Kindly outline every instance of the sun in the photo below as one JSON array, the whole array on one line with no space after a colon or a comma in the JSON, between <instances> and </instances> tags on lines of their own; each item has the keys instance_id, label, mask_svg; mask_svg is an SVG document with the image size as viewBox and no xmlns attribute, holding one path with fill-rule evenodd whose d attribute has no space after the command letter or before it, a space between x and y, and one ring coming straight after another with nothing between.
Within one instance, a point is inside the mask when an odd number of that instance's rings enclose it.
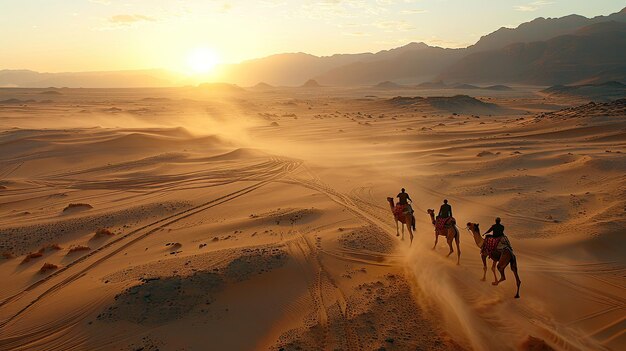
<instances>
[{"instance_id":1,"label":"sun","mask_svg":"<svg viewBox=\"0 0 626 351\"><path fill-rule=\"evenodd\" d=\"M212 50L208 48L203 47L201 48L196 48L190 52L187 58L187 63L192 72L199 74L207 73L211 71L219 62L216 53Z\"/></svg>"}]
</instances>

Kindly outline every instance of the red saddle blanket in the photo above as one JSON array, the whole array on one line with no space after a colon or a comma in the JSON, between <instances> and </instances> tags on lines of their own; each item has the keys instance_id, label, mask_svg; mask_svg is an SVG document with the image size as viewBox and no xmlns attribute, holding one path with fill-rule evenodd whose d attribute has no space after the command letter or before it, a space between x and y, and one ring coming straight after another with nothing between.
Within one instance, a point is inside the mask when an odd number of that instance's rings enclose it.
<instances>
[{"instance_id":1,"label":"red saddle blanket","mask_svg":"<svg viewBox=\"0 0 626 351\"><path fill-rule=\"evenodd\" d=\"M406 205L396 204L394 209L393 212L395 218L399 220L399 219L403 218Z\"/></svg>"},{"instance_id":2,"label":"red saddle blanket","mask_svg":"<svg viewBox=\"0 0 626 351\"><path fill-rule=\"evenodd\" d=\"M490 237L485 237L482 249L483 254L493 259L492 255L495 250L496 250L501 239L501 237L496 238Z\"/></svg>"},{"instance_id":3,"label":"red saddle blanket","mask_svg":"<svg viewBox=\"0 0 626 351\"><path fill-rule=\"evenodd\" d=\"M435 229L437 234L440 235L445 235L447 234L446 229L448 227L452 227L455 223L455 219L452 217L437 217L435 221Z\"/></svg>"}]
</instances>

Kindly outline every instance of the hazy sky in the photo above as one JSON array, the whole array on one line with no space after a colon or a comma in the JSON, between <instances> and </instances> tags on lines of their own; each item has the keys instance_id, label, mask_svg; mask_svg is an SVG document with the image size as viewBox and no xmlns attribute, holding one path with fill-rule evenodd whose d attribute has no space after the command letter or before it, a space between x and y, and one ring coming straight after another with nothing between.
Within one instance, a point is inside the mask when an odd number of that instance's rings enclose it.
<instances>
[{"instance_id":1,"label":"hazy sky","mask_svg":"<svg viewBox=\"0 0 626 351\"><path fill-rule=\"evenodd\" d=\"M558 17L574 13L590 17L616 12L626 5L623 0L547 0L543 1L489 0L296 0L218 0L0 0L0 69L30 69L48 72L153 68L166 68L182 71L187 70L190 53L199 48L215 52L221 62L234 62L284 52L304 52L320 55L374 51L396 47L416 40L445 47L461 47L474 43L482 36L503 26L516 26L537 17Z\"/></svg>"}]
</instances>

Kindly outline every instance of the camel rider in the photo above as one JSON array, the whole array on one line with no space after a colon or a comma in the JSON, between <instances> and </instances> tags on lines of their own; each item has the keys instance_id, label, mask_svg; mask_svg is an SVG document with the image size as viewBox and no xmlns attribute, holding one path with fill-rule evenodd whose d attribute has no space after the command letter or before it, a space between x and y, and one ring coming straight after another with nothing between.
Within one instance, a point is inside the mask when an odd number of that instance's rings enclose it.
<instances>
[{"instance_id":1,"label":"camel rider","mask_svg":"<svg viewBox=\"0 0 626 351\"><path fill-rule=\"evenodd\" d=\"M440 210L438 216L440 218L451 218L452 216L452 209L450 205L448 204L448 200L446 199L443 200L444 203L441 205Z\"/></svg>"},{"instance_id":2,"label":"camel rider","mask_svg":"<svg viewBox=\"0 0 626 351\"><path fill-rule=\"evenodd\" d=\"M490 227L488 231L486 231L484 235L486 235L490 233L493 233L492 237L496 238L504 236L504 227L501 223L501 218L497 217L495 220L495 224Z\"/></svg>"},{"instance_id":3,"label":"camel rider","mask_svg":"<svg viewBox=\"0 0 626 351\"><path fill-rule=\"evenodd\" d=\"M495 239L498 239L498 243L496 249L499 250L508 249L512 251L512 248L510 242L504 233L504 227L501 223L501 218L497 217L495 220L495 224L493 225L485 232L486 238L491 237ZM494 233L491 235L486 235L490 233Z\"/></svg>"},{"instance_id":4,"label":"camel rider","mask_svg":"<svg viewBox=\"0 0 626 351\"><path fill-rule=\"evenodd\" d=\"M398 200L398 204L403 206L404 208L404 213L408 212L412 214L413 212L411 205L407 202L410 201L412 204L412 200L409 195L409 194L405 192L405 188L402 188L400 193L397 196Z\"/></svg>"}]
</instances>

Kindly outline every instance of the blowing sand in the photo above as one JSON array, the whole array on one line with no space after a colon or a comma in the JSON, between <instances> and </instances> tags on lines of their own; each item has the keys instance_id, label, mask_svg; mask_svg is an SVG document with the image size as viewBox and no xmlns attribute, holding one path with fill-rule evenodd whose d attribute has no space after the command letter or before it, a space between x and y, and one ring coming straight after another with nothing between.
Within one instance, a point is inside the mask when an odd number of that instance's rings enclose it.
<instances>
[{"instance_id":1,"label":"blowing sand","mask_svg":"<svg viewBox=\"0 0 626 351\"><path fill-rule=\"evenodd\" d=\"M62 89L62 94L42 95L43 89L0 89L0 166L0 350L380 350L620 350L626 348L626 261L623 250L626 225L626 101L598 104L542 96L532 88L518 87L510 92L480 91L477 99L421 89L418 95L435 98L414 99L418 92L328 88L219 92L196 89ZM496 216L501 216L517 257L522 282L520 299L513 299L516 284L508 267L507 280L498 286L480 280L483 272L479 251L463 223L478 222L485 231ZM434 234L426 209L437 208L447 197L460 226L460 266L442 239L433 251ZM403 186L411 196L418 225L414 242L398 237L386 196L395 196Z\"/></svg>"}]
</instances>

